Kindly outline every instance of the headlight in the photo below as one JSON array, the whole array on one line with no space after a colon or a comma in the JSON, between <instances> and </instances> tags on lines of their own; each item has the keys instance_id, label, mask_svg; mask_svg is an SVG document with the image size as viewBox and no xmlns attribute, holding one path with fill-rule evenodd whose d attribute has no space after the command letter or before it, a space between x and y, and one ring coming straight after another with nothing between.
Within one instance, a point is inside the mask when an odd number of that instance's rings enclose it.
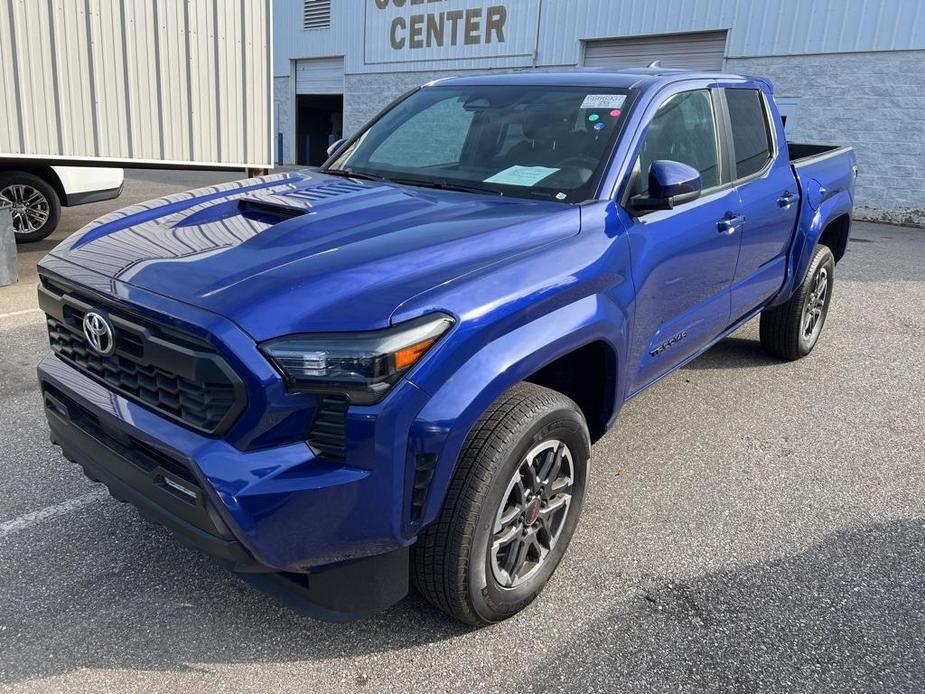
<instances>
[{"instance_id":1,"label":"headlight","mask_svg":"<svg viewBox=\"0 0 925 694\"><path fill-rule=\"evenodd\" d=\"M260 348L285 375L289 389L301 392L339 392L347 396L354 404L372 404L382 399L391 386L427 352L455 321L449 316L439 312L385 329L365 332L302 334L288 336L263 343Z\"/></svg>"}]
</instances>

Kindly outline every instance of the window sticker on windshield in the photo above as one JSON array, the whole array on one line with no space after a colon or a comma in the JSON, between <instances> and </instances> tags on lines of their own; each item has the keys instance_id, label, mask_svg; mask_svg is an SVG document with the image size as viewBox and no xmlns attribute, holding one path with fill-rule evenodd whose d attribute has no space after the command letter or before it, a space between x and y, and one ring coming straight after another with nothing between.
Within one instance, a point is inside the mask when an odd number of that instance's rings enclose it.
<instances>
[{"instance_id":1,"label":"window sticker on windshield","mask_svg":"<svg viewBox=\"0 0 925 694\"><path fill-rule=\"evenodd\" d=\"M580 107L582 109L618 109L622 107L625 101L626 95L610 94L587 94Z\"/></svg>"},{"instance_id":2,"label":"window sticker on windshield","mask_svg":"<svg viewBox=\"0 0 925 694\"><path fill-rule=\"evenodd\" d=\"M514 165L487 178L482 182L508 185L527 186L533 186L543 179L560 170L559 168L554 168L539 166L526 166Z\"/></svg>"}]
</instances>

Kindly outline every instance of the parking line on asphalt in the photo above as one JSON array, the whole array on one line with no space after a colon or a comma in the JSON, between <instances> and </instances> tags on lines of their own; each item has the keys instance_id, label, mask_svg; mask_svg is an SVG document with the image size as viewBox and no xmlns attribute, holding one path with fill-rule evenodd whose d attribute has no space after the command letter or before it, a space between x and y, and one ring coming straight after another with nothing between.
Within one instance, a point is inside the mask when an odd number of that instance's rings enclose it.
<instances>
[{"instance_id":1,"label":"parking line on asphalt","mask_svg":"<svg viewBox=\"0 0 925 694\"><path fill-rule=\"evenodd\" d=\"M3 314L0 314L0 320L7 318L12 317L28 314L34 312L41 312L41 308L30 308L11 312Z\"/></svg>"},{"instance_id":2,"label":"parking line on asphalt","mask_svg":"<svg viewBox=\"0 0 925 694\"><path fill-rule=\"evenodd\" d=\"M0 523L0 540L29 528L40 523L71 512L106 497L108 493L106 490L97 490L90 493L23 515L11 520Z\"/></svg>"}]
</instances>

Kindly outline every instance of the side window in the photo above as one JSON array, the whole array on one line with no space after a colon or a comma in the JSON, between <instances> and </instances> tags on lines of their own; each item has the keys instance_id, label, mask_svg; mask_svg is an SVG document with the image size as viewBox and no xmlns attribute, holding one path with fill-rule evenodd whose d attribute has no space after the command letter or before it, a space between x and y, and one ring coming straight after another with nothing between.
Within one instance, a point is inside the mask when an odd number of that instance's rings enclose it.
<instances>
[{"instance_id":1,"label":"side window","mask_svg":"<svg viewBox=\"0 0 925 694\"><path fill-rule=\"evenodd\" d=\"M677 94L669 98L658 110L649 125L639 155L639 177L635 192L647 194L649 167L653 161L661 159L677 161L696 168L701 174L703 190L720 184L716 128L716 124L711 96L709 90L697 90Z\"/></svg>"},{"instance_id":2,"label":"side window","mask_svg":"<svg viewBox=\"0 0 925 694\"><path fill-rule=\"evenodd\" d=\"M463 104L456 96L438 101L397 126L369 157L369 162L396 167L423 167L439 165L451 165L459 162L473 119L473 112L465 109Z\"/></svg>"},{"instance_id":3,"label":"side window","mask_svg":"<svg viewBox=\"0 0 925 694\"><path fill-rule=\"evenodd\" d=\"M759 91L750 89L727 89L725 91L732 131L736 165L736 178L741 179L759 171L769 162L771 155L771 145L765 111Z\"/></svg>"}]
</instances>

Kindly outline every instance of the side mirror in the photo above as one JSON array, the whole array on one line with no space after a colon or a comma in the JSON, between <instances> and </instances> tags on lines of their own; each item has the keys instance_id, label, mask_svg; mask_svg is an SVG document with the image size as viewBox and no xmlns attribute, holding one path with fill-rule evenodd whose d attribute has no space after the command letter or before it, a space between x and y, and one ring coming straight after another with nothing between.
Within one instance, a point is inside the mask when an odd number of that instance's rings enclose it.
<instances>
[{"instance_id":1,"label":"side mirror","mask_svg":"<svg viewBox=\"0 0 925 694\"><path fill-rule=\"evenodd\" d=\"M669 160L655 160L650 166L648 174L648 195L637 195L632 197L630 202L633 208L639 210L658 210L671 209L677 205L692 201L700 196L702 188L701 178L699 172L691 166L678 162Z\"/></svg>"},{"instance_id":2,"label":"side mirror","mask_svg":"<svg viewBox=\"0 0 925 694\"><path fill-rule=\"evenodd\" d=\"M330 157L334 155L346 141L346 138L340 138L334 142L328 147L326 151L328 156Z\"/></svg>"}]
</instances>

